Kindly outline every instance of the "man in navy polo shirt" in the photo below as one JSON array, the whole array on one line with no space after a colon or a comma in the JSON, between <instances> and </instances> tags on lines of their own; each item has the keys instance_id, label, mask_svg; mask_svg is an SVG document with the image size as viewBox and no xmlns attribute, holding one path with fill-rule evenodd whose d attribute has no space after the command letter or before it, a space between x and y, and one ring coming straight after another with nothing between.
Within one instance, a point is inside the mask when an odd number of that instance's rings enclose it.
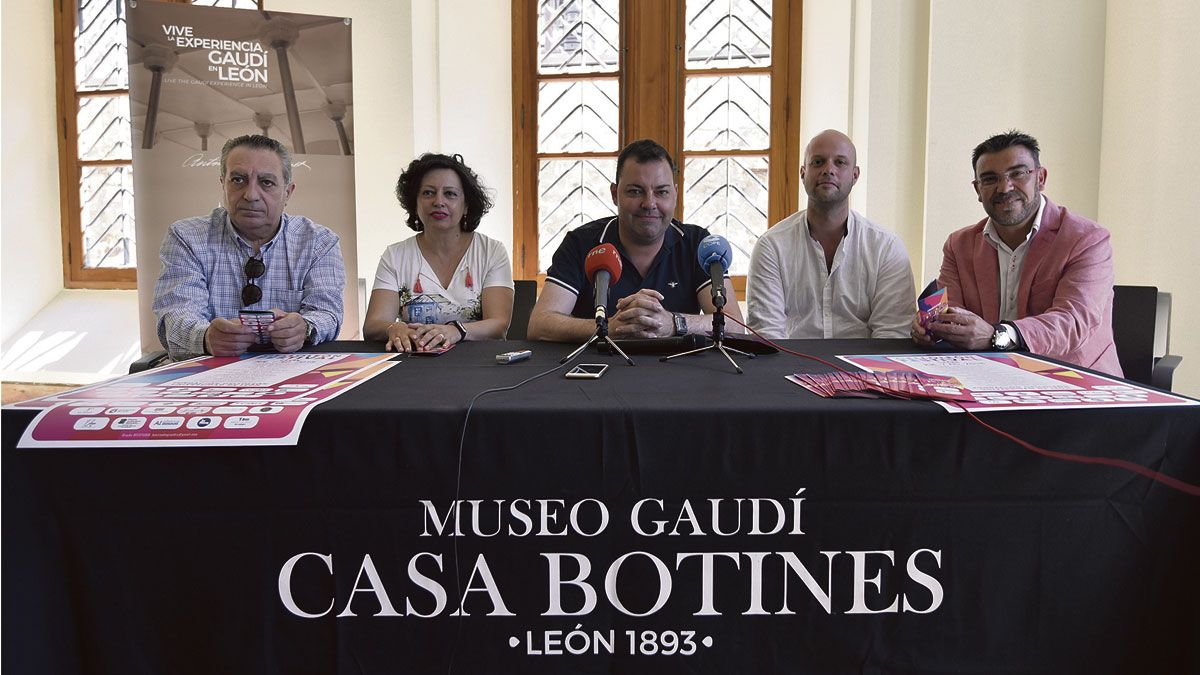
<instances>
[{"instance_id":1,"label":"man in navy polo shirt","mask_svg":"<svg viewBox=\"0 0 1200 675\"><path fill-rule=\"evenodd\" d=\"M593 287L584 270L584 258L590 250L601 243L614 244L623 264L621 277L609 292L609 333L616 339L666 337L709 332L712 318L701 315L714 313L709 276L697 263L697 249L701 240L709 234L706 229L672 220L677 198L674 176L675 165L667 150L652 140L638 140L625 147L618 157L616 183L610 187L618 215L593 221L567 233L554 255L545 284L529 319L528 338L555 341L586 341L595 331ZM723 311L740 321L742 317L737 302L728 302ZM726 298L736 298L728 277L724 279Z\"/></svg>"}]
</instances>

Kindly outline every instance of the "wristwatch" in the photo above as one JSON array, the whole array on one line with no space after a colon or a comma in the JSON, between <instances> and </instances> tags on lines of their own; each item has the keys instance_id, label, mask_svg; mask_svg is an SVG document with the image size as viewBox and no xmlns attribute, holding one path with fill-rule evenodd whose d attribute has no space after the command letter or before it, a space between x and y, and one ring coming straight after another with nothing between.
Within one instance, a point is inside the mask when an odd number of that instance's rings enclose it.
<instances>
[{"instance_id":1,"label":"wristwatch","mask_svg":"<svg viewBox=\"0 0 1200 675\"><path fill-rule=\"evenodd\" d=\"M674 325L674 331L673 335L677 337L686 335L688 332L687 322L685 317L682 313L674 312L672 314Z\"/></svg>"},{"instance_id":2,"label":"wristwatch","mask_svg":"<svg viewBox=\"0 0 1200 675\"><path fill-rule=\"evenodd\" d=\"M998 323L994 325L994 332L991 339L991 348L998 351L1010 351L1016 349L1018 342L1016 331L1014 327L1006 323Z\"/></svg>"},{"instance_id":3,"label":"wristwatch","mask_svg":"<svg viewBox=\"0 0 1200 675\"><path fill-rule=\"evenodd\" d=\"M446 323L446 325L454 326L460 333L460 341L465 340L467 333L465 328L462 323L457 320L453 320Z\"/></svg>"},{"instance_id":4,"label":"wristwatch","mask_svg":"<svg viewBox=\"0 0 1200 675\"><path fill-rule=\"evenodd\" d=\"M307 327L305 341L305 345L314 345L317 337L317 330L315 324L306 320Z\"/></svg>"}]
</instances>

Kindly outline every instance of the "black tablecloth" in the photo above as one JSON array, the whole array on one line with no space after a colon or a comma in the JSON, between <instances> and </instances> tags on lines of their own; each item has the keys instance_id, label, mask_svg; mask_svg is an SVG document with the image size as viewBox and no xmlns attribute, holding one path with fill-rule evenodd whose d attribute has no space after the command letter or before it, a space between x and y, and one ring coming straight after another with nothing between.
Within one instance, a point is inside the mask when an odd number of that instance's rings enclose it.
<instances>
[{"instance_id":1,"label":"black tablecloth","mask_svg":"<svg viewBox=\"0 0 1200 675\"><path fill-rule=\"evenodd\" d=\"M32 412L3 412L3 665L11 672L180 673L610 672L805 673L1200 672L1199 500L1122 469L1047 459L926 402L821 399L782 378L787 373L827 371L829 367L781 354L743 361L743 376L715 353L668 363L643 355L632 368L611 356L590 355L581 360L613 364L599 381L567 380L560 370L517 389L477 397L464 430L467 405L482 390L512 385L554 366L569 345L466 342L441 357L414 357L312 411L297 447L14 450ZM994 413L986 420L1046 449L1127 460L1200 484L1200 410L1191 407ZM799 341L786 344L823 356L911 351L904 341ZM530 361L497 366L494 354L525 346L535 351ZM368 351L361 343L336 343L325 350ZM458 524L448 515L454 499L462 500Z\"/></svg>"}]
</instances>

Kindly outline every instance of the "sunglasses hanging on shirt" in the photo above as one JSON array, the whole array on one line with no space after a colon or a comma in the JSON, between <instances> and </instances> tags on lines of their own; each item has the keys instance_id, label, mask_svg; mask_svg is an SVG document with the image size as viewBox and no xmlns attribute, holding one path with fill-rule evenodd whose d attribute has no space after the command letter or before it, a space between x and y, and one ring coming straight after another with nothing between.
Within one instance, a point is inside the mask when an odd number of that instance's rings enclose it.
<instances>
[{"instance_id":1,"label":"sunglasses hanging on shirt","mask_svg":"<svg viewBox=\"0 0 1200 675\"><path fill-rule=\"evenodd\" d=\"M251 257L246 262L243 270L247 280L246 284L241 291L241 297L243 306L250 306L260 301L262 297L262 292L261 288L254 284L254 280L262 277L265 273L265 265L260 257Z\"/></svg>"}]
</instances>

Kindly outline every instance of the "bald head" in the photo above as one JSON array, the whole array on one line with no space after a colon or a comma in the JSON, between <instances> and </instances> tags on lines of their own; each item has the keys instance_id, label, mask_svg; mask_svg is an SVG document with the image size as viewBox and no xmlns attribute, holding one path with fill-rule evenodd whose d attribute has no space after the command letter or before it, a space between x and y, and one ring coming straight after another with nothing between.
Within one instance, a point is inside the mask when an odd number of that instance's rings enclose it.
<instances>
[{"instance_id":1,"label":"bald head","mask_svg":"<svg viewBox=\"0 0 1200 675\"><path fill-rule=\"evenodd\" d=\"M850 138L841 132L830 129L817 134L806 147L801 173L802 180L809 198L809 208L832 208L846 201L860 174L854 145Z\"/></svg>"},{"instance_id":2,"label":"bald head","mask_svg":"<svg viewBox=\"0 0 1200 675\"><path fill-rule=\"evenodd\" d=\"M805 165L815 151L828 155L829 150L840 151L849 159L851 166L857 166L856 149L851 139L839 130L828 129L821 132L812 138L806 147L804 157Z\"/></svg>"}]
</instances>

